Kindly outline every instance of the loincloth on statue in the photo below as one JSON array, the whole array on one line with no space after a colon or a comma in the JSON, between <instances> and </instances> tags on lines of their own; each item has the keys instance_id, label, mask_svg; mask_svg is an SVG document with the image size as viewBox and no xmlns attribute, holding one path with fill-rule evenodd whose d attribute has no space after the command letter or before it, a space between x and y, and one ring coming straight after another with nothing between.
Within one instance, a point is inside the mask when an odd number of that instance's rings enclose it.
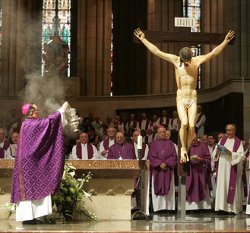
<instances>
[{"instance_id":1,"label":"loincloth on statue","mask_svg":"<svg viewBox=\"0 0 250 233\"><path fill-rule=\"evenodd\" d=\"M194 103L196 102L196 98L182 98L182 102L187 109L191 107L193 104Z\"/></svg>"}]
</instances>

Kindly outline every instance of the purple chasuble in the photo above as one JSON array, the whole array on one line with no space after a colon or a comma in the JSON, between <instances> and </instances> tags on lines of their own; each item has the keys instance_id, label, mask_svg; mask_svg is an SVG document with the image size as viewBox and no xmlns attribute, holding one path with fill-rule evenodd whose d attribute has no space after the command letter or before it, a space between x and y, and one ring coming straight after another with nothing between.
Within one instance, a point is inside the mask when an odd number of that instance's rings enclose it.
<instances>
[{"instance_id":1,"label":"purple chasuble","mask_svg":"<svg viewBox=\"0 0 250 233\"><path fill-rule=\"evenodd\" d=\"M236 165L232 165L231 168L229 184L228 190L227 203L232 204L233 204L235 195L235 191L237 174L237 163ZM233 148L233 152L237 152L238 149L241 143L241 140L239 138L235 137L234 139L235 139ZM227 137L223 137L221 140L220 145L224 145L226 143Z\"/></svg>"},{"instance_id":2,"label":"purple chasuble","mask_svg":"<svg viewBox=\"0 0 250 233\"><path fill-rule=\"evenodd\" d=\"M63 173L65 157L64 154L64 146L62 130L61 116L60 112L56 112L44 119L26 119L22 124L18 141L15 160L12 189L11 198L11 202L14 203L26 200L37 200L45 197L58 191Z\"/></svg>"},{"instance_id":3,"label":"purple chasuble","mask_svg":"<svg viewBox=\"0 0 250 233\"><path fill-rule=\"evenodd\" d=\"M124 142L126 143L122 144L120 144L116 143L109 148L109 151L107 159L119 159L121 157L123 159L136 159L136 156L134 151L134 147L129 143Z\"/></svg>"},{"instance_id":4,"label":"purple chasuble","mask_svg":"<svg viewBox=\"0 0 250 233\"><path fill-rule=\"evenodd\" d=\"M163 139L165 140L157 140L152 142L150 146L149 155L150 165L152 173L152 175L154 179L154 186L155 194L158 195L167 195L170 189L171 180L174 169L176 167L177 163L177 156L174 144L171 140ZM167 164L167 168L165 171L160 168L160 165L163 163Z\"/></svg>"},{"instance_id":5,"label":"purple chasuble","mask_svg":"<svg viewBox=\"0 0 250 233\"><path fill-rule=\"evenodd\" d=\"M88 143L87 146L88 155L88 159L92 159L93 157L94 152L92 144ZM78 158L81 159L82 159L82 150L81 143L77 143L76 148L76 153Z\"/></svg>"},{"instance_id":6,"label":"purple chasuble","mask_svg":"<svg viewBox=\"0 0 250 233\"><path fill-rule=\"evenodd\" d=\"M248 202L246 203L250 204L250 185L249 187L248 200Z\"/></svg>"},{"instance_id":7,"label":"purple chasuble","mask_svg":"<svg viewBox=\"0 0 250 233\"><path fill-rule=\"evenodd\" d=\"M197 142L197 144L192 144L190 148L190 156L195 155L196 155L203 159L201 161L193 160L190 159L190 170L189 175L186 176L187 201L190 202L199 202L205 199L206 197L207 190L208 186L208 178L210 178L210 174L208 173L208 169L210 172L211 164L211 158L208 147L204 144L200 142Z\"/></svg>"},{"instance_id":8,"label":"purple chasuble","mask_svg":"<svg viewBox=\"0 0 250 233\"><path fill-rule=\"evenodd\" d=\"M4 152L7 151L8 147L9 149L10 143L5 140L4 139L3 147L0 147L0 158L4 158Z\"/></svg>"}]
</instances>

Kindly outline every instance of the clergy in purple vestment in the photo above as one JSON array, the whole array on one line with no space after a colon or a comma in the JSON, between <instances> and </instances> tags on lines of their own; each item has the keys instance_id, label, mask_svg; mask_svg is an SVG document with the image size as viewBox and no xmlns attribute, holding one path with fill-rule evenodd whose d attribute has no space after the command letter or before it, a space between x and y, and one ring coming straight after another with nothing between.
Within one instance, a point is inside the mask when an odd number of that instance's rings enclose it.
<instances>
[{"instance_id":1,"label":"clergy in purple vestment","mask_svg":"<svg viewBox=\"0 0 250 233\"><path fill-rule=\"evenodd\" d=\"M65 158L64 153L64 145L62 131L62 124L61 113L65 111L69 106L67 102L66 102L59 111L56 112L44 119L39 119L39 111L36 105L32 104L25 104L22 109L22 112L25 117L21 127L17 146L14 169L11 199L11 203L17 203L17 210L16 217L17 221L22 221L31 220L34 218L46 215L44 209L49 208L40 206L43 206L45 198L55 193L59 189L61 179L63 172ZM31 203L36 200L36 205ZM47 202L51 204L51 199ZM42 203L38 202L43 199ZM37 207L34 209L33 205ZM38 214L35 213L37 210Z\"/></svg>"},{"instance_id":2,"label":"clergy in purple vestment","mask_svg":"<svg viewBox=\"0 0 250 233\"><path fill-rule=\"evenodd\" d=\"M115 144L110 147L107 159L136 159L136 158L133 146L129 143L126 142L125 139L124 133L120 132L117 132L116 135L115 140Z\"/></svg>"},{"instance_id":3,"label":"clergy in purple vestment","mask_svg":"<svg viewBox=\"0 0 250 233\"><path fill-rule=\"evenodd\" d=\"M189 203L194 202L199 202L205 200L208 192L208 179L210 178L211 164L211 158L207 145L199 141L196 133L194 133L194 137L192 143L190 147L190 171L186 178L187 200Z\"/></svg>"},{"instance_id":4,"label":"clergy in purple vestment","mask_svg":"<svg viewBox=\"0 0 250 233\"><path fill-rule=\"evenodd\" d=\"M173 173L175 168L177 164L177 156L174 144L171 140L166 139L166 131L165 127L162 126L157 129L158 139L152 142L150 147L149 154L150 165L152 173L152 176L154 180L154 189L155 195L159 195L162 196L167 195L170 189L170 186Z\"/></svg>"}]
</instances>

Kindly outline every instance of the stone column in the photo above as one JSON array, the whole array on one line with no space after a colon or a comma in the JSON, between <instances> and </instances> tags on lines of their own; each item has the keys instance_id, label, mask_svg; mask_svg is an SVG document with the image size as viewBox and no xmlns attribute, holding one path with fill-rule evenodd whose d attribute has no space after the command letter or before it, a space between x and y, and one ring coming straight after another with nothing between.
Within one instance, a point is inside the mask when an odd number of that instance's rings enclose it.
<instances>
[{"instance_id":1,"label":"stone column","mask_svg":"<svg viewBox=\"0 0 250 233\"><path fill-rule=\"evenodd\" d=\"M147 81L148 85L147 89L147 93L150 94L175 93L176 89L176 83L175 79L174 66L166 61L163 60L148 52L147 71ZM179 31L180 29L174 27L174 17L178 17L182 16L182 6L181 1L175 1L153 0L148 0L148 30L153 31ZM180 49L182 45L181 44L165 43L157 43L156 46L161 50L165 52L174 54L178 55Z\"/></svg>"},{"instance_id":2,"label":"stone column","mask_svg":"<svg viewBox=\"0 0 250 233\"><path fill-rule=\"evenodd\" d=\"M42 7L41 3L34 0L23 0L15 1L3 0L2 4L3 8L3 19L2 23L3 27L2 52L2 77L1 94L12 96L20 95L25 85L25 73L39 69L40 71L41 57L41 11Z\"/></svg>"},{"instance_id":3,"label":"stone column","mask_svg":"<svg viewBox=\"0 0 250 233\"><path fill-rule=\"evenodd\" d=\"M241 23L240 26L240 36L237 37L240 38L241 42L241 65L240 67L241 71L240 75L242 80L243 102L243 108L244 110L243 115L244 123L243 121L244 133L244 140L248 141L250 137L250 94L249 96L250 90L250 73L249 75L250 60L249 55L250 57L250 28L249 24L250 18L249 14L250 6L250 2L247 0L241 0L240 3L241 3L240 8L240 17L239 19Z\"/></svg>"},{"instance_id":4,"label":"stone column","mask_svg":"<svg viewBox=\"0 0 250 233\"><path fill-rule=\"evenodd\" d=\"M111 67L111 30L111 0L78 0L78 22L77 26L78 30L77 39L78 49L77 53L78 61L77 76L80 77L81 83L81 95L86 96L95 96L110 95Z\"/></svg>"}]
</instances>

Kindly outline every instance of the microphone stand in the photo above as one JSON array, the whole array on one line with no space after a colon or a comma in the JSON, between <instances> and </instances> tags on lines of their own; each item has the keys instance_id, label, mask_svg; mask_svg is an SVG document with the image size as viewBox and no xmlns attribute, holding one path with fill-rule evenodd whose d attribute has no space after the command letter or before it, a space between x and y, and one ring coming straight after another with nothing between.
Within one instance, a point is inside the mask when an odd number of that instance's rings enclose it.
<instances>
[{"instance_id":1,"label":"microphone stand","mask_svg":"<svg viewBox=\"0 0 250 233\"><path fill-rule=\"evenodd\" d=\"M145 168L145 160L142 160L143 156L142 151L142 149L136 149L138 150L139 166L139 172L136 178L137 180L136 184L135 193L137 208L138 209L132 216L132 220L148 220L148 216L142 211L141 198L141 192L143 188L143 175Z\"/></svg>"}]
</instances>

